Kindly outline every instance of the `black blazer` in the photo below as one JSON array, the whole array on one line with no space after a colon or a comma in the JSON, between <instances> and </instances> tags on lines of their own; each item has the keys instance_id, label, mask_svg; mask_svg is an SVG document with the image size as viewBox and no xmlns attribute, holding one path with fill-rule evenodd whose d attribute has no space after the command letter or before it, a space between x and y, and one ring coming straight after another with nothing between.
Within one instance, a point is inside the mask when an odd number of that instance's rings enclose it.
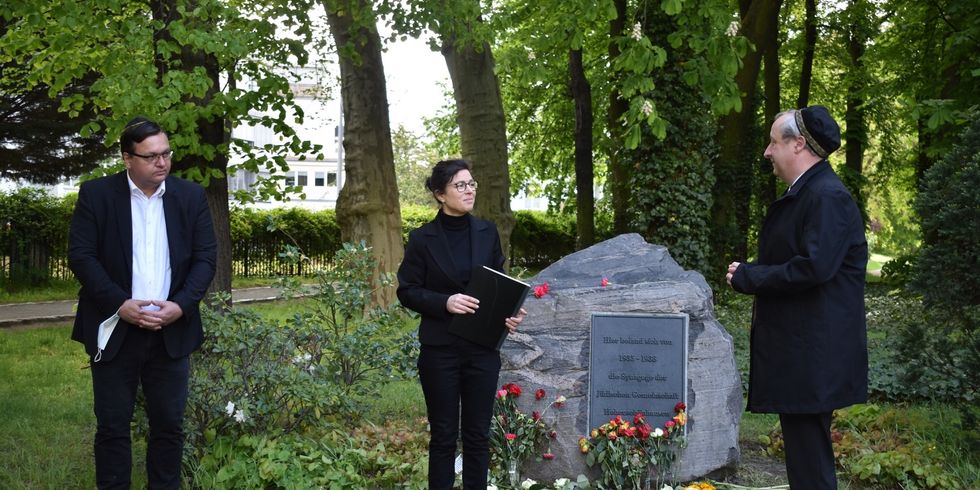
<instances>
[{"instance_id":1,"label":"black blazer","mask_svg":"<svg viewBox=\"0 0 980 490\"><path fill-rule=\"evenodd\" d=\"M451 295L463 292L470 277L463 277L463 273L457 269L453 261L449 242L437 218L410 233L404 257L397 274L399 284L397 295L403 306L419 313L422 317L419 332L420 343L427 345L448 345L458 338L447 331L452 315L446 309L447 300ZM473 269L484 265L503 272L504 259L497 229L493 223L470 215L471 251L471 262Z\"/></svg>"},{"instance_id":2,"label":"black blazer","mask_svg":"<svg viewBox=\"0 0 980 490\"><path fill-rule=\"evenodd\" d=\"M132 241L131 197L126 175L124 171L119 173L90 181L81 185L69 232L69 265L81 285L72 339L84 343L87 354L96 355L99 324L114 314L131 295L133 250ZM198 306L214 276L216 265L216 245L210 212L203 187L170 175L166 180L163 204L168 239L171 269L171 285L168 300L178 303L184 315L161 331L170 357L178 358L188 355L200 346L203 334ZM110 361L118 350L131 324L120 319L102 355L102 361Z\"/></svg>"}]
</instances>

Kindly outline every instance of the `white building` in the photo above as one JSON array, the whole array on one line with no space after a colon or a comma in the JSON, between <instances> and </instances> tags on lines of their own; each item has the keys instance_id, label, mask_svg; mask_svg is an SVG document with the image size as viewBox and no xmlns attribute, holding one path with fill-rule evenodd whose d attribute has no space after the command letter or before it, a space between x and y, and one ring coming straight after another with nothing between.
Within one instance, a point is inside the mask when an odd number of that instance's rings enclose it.
<instances>
[{"instance_id":1,"label":"white building","mask_svg":"<svg viewBox=\"0 0 980 490\"><path fill-rule=\"evenodd\" d=\"M292 85L295 101L304 113L303 125L293 127L300 138L320 147L321 159L301 158L297 155L287 155L289 169L276 183L280 190L293 186L298 187L298 191L287 194L289 201L258 201L248 204L250 208L269 209L283 207L301 207L313 210L331 209L335 207L339 191L344 182L344 164L342 140L342 112L339 98L323 98L323 87L329 86L322 78L328 74L311 68L296 70L301 79ZM253 147L260 147L269 144L277 145L283 142L271 129L260 126L241 126L233 129L232 137L250 142ZM259 174L244 170L239 170L228 177L229 191L249 190L259 178L269 178L267 171ZM228 168L233 169L243 162L243 156L232 154Z\"/></svg>"}]
</instances>

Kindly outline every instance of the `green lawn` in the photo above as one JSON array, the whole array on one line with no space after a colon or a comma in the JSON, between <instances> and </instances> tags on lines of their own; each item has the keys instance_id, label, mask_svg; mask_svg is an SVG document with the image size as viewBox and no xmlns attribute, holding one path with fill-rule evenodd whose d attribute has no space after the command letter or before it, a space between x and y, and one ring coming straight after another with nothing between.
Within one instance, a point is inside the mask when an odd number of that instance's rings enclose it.
<instances>
[{"instance_id":1,"label":"green lawn","mask_svg":"<svg viewBox=\"0 0 980 490\"><path fill-rule=\"evenodd\" d=\"M80 344L70 340L70 325L56 327L21 330L0 330L0 377L4 380L0 388L0 446L3 462L0 472L0 488L50 489L91 487L94 480L92 448L94 433L91 384L86 357ZM142 449L138 448L134 457L134 487L145 486Z\"/></svg>"}]
</instances>

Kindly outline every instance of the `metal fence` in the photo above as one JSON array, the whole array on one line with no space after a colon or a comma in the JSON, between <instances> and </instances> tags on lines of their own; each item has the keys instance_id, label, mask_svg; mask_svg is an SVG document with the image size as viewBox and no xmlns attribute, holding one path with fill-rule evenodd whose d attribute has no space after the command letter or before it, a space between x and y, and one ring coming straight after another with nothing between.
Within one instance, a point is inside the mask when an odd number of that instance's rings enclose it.
<instances>
[{"instance_id":1,"label":"metal fence","mask_svg":"<svg viewBox=\"0 0 980 490\"><path fill-rule=\"evenodd\" d=\"M67 243L50 243L21 238L2 245L3 252L0 256L0 283L28 286L44 284L50 280L65 280L72 279L73 275L68 266L67 253ZM329 264L334 253L323 253L309 256L304 260L297 263L284 259L280 254L284 252L286 243L280 240L243 240L232 244L232 275L240 277L263 277L285 275L310 275Z\"/></svg>"}]
</instances>

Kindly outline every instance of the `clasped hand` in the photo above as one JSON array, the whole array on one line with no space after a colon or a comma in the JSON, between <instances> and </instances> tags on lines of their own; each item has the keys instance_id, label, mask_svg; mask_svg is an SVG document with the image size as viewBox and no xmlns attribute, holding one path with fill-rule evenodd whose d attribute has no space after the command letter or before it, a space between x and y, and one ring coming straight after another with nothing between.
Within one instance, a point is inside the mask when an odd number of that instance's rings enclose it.
<instances>
[{"instance_id":1,"label":"clasped hand","mask_svg":"<svg viewBox=\"0 0 980 490\"><path fill-rule=\"evenodd\" d=\"M470 314L475 312L479 307L479 299L460 293L458 293L449 297L446 304L446 308L449 313L456 314ZM505 323L510 333L515 332L520 323L521 323L528 312L522 307L517 316L505 319Z\"/></svg>"},{"instance_id":2,"label":"clasped hand","mask_svg":"<svg viewBox=\"0 0 980 490\"><path fill-rule=\"evenodd\" d=\"M179 319L183 315L182 310L178 304L172 301L144 300L129 299L125 301L118 311L119 317L130 324L149 330L159 330ZM148 309L149 305L155 307Z\"/></svg>"}]
</instances>

